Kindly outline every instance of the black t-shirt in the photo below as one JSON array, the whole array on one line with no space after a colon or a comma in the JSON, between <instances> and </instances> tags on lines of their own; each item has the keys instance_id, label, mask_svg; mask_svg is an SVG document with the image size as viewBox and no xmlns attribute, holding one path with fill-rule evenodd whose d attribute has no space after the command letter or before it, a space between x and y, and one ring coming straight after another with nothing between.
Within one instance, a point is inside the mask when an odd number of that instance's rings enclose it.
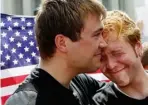
<instances>
[{"instance_id":1,"label":"black t-shirt","mask_svg":"<svg viewBox=\"0 0 148 105\"><path fill-rule=\"evenodd\" d=\"M111 82L105 86L97 91L97 92L93 97L94 102L95 100L96 105L148 105L148 97L147 97L144 99L140 100L132 98L124 94L117 89L113 83L114 82Z\"/></svg>"},{"instance_id":2,"label":"black t-shirt","mask_svg":"<svg viewBox=\"0 0 148 105\"><path fill-rule=\"evenodd\" d=\"M106 84L102 82L99 82L88 76L84 74L81 74L77 76L71 81L69 89L68 89L63 86L57 81L49 74L43 70L38 68L35 68L31 73L19 87L15 92L8 100L6 105L94 105L94 100L93 102L92 97L96 92L96 90L104 86Z\"/></svg>"}]
</instances>

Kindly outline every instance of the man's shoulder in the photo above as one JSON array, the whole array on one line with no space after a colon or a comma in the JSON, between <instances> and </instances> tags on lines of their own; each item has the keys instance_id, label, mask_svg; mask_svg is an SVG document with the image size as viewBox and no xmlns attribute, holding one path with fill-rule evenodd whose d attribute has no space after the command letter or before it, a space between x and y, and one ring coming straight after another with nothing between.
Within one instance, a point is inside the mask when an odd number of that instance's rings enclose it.
<instances>
[{"instance_id":1,"label":"man's shoulder","mask_svg":"<svg viewBox=\"0 0 148 105\"><path fill-rule=\"evenodd\" d=\"M25 91L20 91L16 93L15 93L9 97L10 98L6 101L5 105L35 105L37 96L37 93L35 91L31 91L27 90Z\"/></svg>"},{"instance_id":2,"label":"man's shoulder","mask_svg":"<svg viewBox=\"0 0 148 105\"><path fill-rule=\"evenodd\" d=\"M19 85L19 86L14 93L10 96L5 105L35 105L35 103L37 95L37 90L33 84L29 82L27 83L23 83Z\"/></svg>"}]
</instances>

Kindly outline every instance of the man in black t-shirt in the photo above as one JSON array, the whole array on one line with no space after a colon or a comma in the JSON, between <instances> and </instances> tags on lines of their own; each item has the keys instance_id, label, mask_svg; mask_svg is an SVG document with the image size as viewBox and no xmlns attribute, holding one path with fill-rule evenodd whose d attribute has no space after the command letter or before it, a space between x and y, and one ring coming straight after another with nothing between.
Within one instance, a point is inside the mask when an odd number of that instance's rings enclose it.
<instances>
[{"instance_id":1,"label":"man in black t-shirt","mask_svg":"<svg viewBox=\"0 0 148 105\"><path fill-rule=\"evenodd\" d=\"M38 67L33 70L33 71L19 87L13 95L7 100L6 105L80 105L78 104L84 105L93 104L91 100L92 100L92 96L95 92L96 89L92 87L100 88L101 86L100 82L96 82L91 78L90 78L85 75L80 75L76 77L75 76L81 73L92 72L96 71L100 66L101 53L102 49L107 45L103 38L102 34L103 28L102 20L106 17L106 10L104 6L97 0L44 0L44 2L37 12L35 23L35 32L38 48L39 46L39 51L41 58Z\"/></svg>"},{"instance_id":2,"label":"man in black t-shirt","mask_svg":"<svg viewBox=\"0 0 148 105\"><path fill-rule=\"evenodd\" d=\"M101 63L102 61L100 71L101 69L102 73L106 75L112 82L111 82L100 89L99 88L97 92L93 97L93 99L96 104L97 105L148 105L148 74L144 69L141 62L142 50L142 46L140 40L140 31L132 19L125 13L121 11L115 10L114 11L110 11L107 13L107 17L104 21L104 30L103 34L105 38L108 45L107 47L103 49Z\"/></svg>"}]
</instances>

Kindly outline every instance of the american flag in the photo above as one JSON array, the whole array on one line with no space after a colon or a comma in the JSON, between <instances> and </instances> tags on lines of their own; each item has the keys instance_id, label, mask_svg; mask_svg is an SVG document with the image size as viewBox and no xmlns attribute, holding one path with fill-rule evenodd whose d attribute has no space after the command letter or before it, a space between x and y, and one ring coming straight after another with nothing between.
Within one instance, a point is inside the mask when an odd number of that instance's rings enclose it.
<instances>
[{"instance_id":1,"label":"american flag","mask_svg":"<svg viewBox=\"0 0 148 105\"><path fill-rule=\"evenodd\" d=\"M15 90L18 86L30 72L32 68L34 68L38 62L39 58L39 55L38 48L36 45L35 37L33 29L34 25L34 17L28 16L20 16L4 14L1 14L1 19L0 23L1 31L1 39L0 37L1 45L0 53L1 59L0 65L1 67L1 89L0 93L1 97L1 101L2 105L4 104L7 99ZM95 73L87 74L98 80L107 80L107 78L99 71L98 71Z\"/></svg>"}]
</instances>

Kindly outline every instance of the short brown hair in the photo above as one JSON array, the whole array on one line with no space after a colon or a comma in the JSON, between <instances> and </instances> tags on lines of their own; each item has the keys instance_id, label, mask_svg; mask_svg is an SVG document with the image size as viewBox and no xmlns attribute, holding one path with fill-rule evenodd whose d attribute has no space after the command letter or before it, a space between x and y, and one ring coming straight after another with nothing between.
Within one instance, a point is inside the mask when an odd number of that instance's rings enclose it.
<instances>
[{"instance_id":1,"label":"short brown hair","mask_svg":"<svg viewBox=\"0 0 148 105\"><path fill-rule=\"evenodd\" d=\"M109 11L107 12L107 16L105 20L104 18L104 29L105 31L109 31L112 27L112 29L117 31L118 33L118 37L122 35L123 36L125 36L125 40L126 38L128 42L133 46L139 41L140 41L141 37L140 30L137 26L135 22L124 12L119 10L112 10L114 11Z\"/></svg>"},{"instance_id":2,"label":"short brown hair","mask_svg":"<svg viewBox=\"0 0 148 105\"><path fill-rule=\"evenodd\" d=\"M84 19L87 18L88 14L92 14L97 16L98 17L102 17L102 19L105 18L106 14L106 10L104 6L97 0L45 0L43 4L41 6L36 17L35 31L38 47L39 45L39 50L41 58L44 59L49 58L47 57L52 57L55 51L55 37L57 34L61 34L67 36L65 37L69 37L72 41L76 41L80 39L80 35L81 31L84 26Z\"/></svg>"}]
</instances>

